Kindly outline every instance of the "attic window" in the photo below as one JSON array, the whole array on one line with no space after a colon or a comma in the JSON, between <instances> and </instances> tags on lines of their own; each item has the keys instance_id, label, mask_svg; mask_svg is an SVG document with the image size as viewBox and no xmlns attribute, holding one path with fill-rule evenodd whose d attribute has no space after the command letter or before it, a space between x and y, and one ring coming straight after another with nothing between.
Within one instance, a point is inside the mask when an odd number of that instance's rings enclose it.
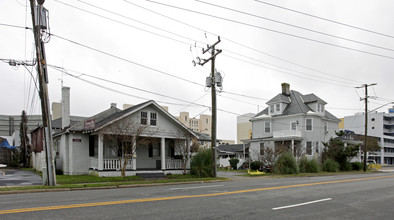
<instances>
[{"instance_id":1,"label":"attic window","mask_svg":"<svg viewBox=\"0 0 394 220\"><path fill-rule=\"evenodd\" d=\"M150 115L150 125L155 126L157 125L157 113L151 112Z\"/></svg>"},{"instance_id":2,"label":"attic window","mask_svg":"<svg viewBox=\"0 0 394 220\"><path fill-rule=\"evenodd\" d=\"M141 111L141 124L143 125L147 125L148 116L147 112Z\"/></svg>"}]
</instances>

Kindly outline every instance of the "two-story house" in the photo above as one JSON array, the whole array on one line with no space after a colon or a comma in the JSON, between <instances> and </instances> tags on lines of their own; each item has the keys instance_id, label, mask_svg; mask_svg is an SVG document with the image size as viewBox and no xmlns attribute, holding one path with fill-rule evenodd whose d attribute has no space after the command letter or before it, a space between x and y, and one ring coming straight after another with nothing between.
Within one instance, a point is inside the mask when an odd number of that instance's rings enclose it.
<instances>
[{"instance_id":1,"label":"two-story house","mask_svg":"<svg viewBox=\"0 0 394 220\"><path fill-rule=\"evenodd\" d=\"M296 158L303 155L316 158L320 156L323 148L322 142L327 142L331 137L335 136L335 130L338 129L338 124L340 120L330 113L325 108L326 102L314 94L310 94L304 95L297 91L291 90L289 83L282 83L282 92L267 102L268 107L256 115L250 120L252 123L252 138L247 140L243 140L244 143L250 143L250 148L249 153L252 161L257 160L267 151L264 149L271 149L275 152L279 152L285 150L291 150Z\"/></svg>"}]
</instances>

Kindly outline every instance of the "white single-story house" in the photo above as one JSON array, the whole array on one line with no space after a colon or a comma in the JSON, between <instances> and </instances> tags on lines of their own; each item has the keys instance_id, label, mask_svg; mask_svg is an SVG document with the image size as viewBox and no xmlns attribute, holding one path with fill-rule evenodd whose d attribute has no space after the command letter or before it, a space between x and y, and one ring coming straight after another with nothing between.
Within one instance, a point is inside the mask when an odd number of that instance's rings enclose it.
<instances>
[{"instance_id":1,"label":"white single-story house","mask_svg":"<svg viewBox=\"0 0 394 220\"><path fill-rule=\"evenodd\" d=\"M123 110L117 108L113 103L110 108L81 122L76 122L70 125L69 115L62 113L62 129L53 135L54 146L56 153L55 164L56 162L56 169L61 170L67 175L76 175L94 173L100 176L120 176L120 166L122 155L122 149L118 147L121 144L113 139L114 134L135 135L134 143L127 143L135 145L135 149L127 163L126 176L135 175L139 173L146 173L181 174L183 169L181 156L177 152L175 148L175 142L184 139L185 145L191 143L191 138L198 138L194 133L155 102L151 100ZM66 100L61 100L64 108L62 112L69 113L69 101L66 94ZM117 130L113 128L120 124L128 124L129 127L117 127ZM138 134L132 132L132 130L139 130ZM190 169L190 161L185 168Z\"/></svg>"}]
</instances>

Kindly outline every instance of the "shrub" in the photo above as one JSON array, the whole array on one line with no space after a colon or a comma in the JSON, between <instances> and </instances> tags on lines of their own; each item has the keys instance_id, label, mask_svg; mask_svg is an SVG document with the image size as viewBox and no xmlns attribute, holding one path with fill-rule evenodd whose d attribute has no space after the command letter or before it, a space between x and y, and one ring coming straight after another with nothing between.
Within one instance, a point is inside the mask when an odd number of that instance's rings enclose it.
<instances>
[{"instance_id":1,"label":"shrub","mask_svg":"<svg viewBox=\"0 0 394 220\"><path fill-rule=\"evenodd\" d=\"M252 163L251 161L250 168L252 170L259 170L261 165L261 162L259 161L253 161Z\"/></svg>"},{"instance_id":2,"label":"shrub","mask_svg":"<svg viewBox=\"0 0 394 220\"><path fill-rule=\"evenodd\" d=\"M331 159L326 159L323 163L323 171L328 172L337 172L339 169L339 164L333 160Z\"/></svg>"},{"instance_id":3,"label":"shrub","mask_svg":"<svg viewBox=\"0 0 394 220\"><path fill-rule=\"evenodd\" d=\"M275 164L275 172L282 174L293 174L297 173L297 167L296 162L292 154L288 152L281 154L278 158L277 162Z\"/></svg>"},{"instance_id":4,"label":"shrub","mask_svg":"<svg viewBox=\"0 0 394 220\"><path fill-rule=\"evenodd\" d=\"M352 170L354 170L358 171L362 169L363 168L363 164L360 162L353 162L351 163L352 167Z\"/></svg>"},{"instance_id":5,"label":"shrub","mask_svg":"<svg viewBox=\"0 0 394 220\"><path fill-rule=\"evenodd\" d=\"M205 149L201 150L192 158L191 163L191 175L194 175L200 178L206 177L210 177L212 174L212 167L211 160L212 162L211 155L211 150L209 149Z\"/></svg>"},{"instance_id":6,"label":"shrub","mask_svg":"<svg viewBox=\"0 0 394 220\"><path fill-rule=\"evenodd\" d=\"M302 173L318 173L319 171L319 165L316 159L313 159L309 160L305 157L304 157L300 160L299 165L299 171Z\"/></svg>"},{"instance_id":7,"label":"shrub","mask_svg":"<svg viewBox=\"0 0 394 220\"><path fill-rule=\"evenodd\" d=\"M237 170L237 166L239 161L239 159L235 158L231 158L229 161L229 162L231 166L234 170Z\"/></svg>"},{"instance_id":8,"label":"shrub","mask_svg":"<svg viewBox=\"0 0 394 220\"><path fill-rule=\"evenodd\" d=\"M345 162L341 168L341 170L345 171L349 171L352 170L352 164L350 162L346 162L346 164Z\"/></svg>"}]
</instances>

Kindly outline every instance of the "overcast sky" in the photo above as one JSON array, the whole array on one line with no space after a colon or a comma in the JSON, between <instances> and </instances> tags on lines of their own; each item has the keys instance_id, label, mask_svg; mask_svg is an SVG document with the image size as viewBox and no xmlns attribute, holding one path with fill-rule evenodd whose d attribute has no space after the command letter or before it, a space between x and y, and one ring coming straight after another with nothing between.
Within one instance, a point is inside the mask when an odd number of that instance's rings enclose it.
<instances>
[{"instance_id":1,"label":"overcast sky","mask_svg":"<svg viewBox=\"0 0 394 220\"><path fill-rule=\"evenodd\" d=\"M302 0L296 1L274 0L206 0L209 4L192 0L156 0L162 4L141 0L115 0L111 1L85 0L54 0L45 2L44 6L49 12L50 40L45 45L48 64L64 68L63 72L49 66L49 97L51 102L61 102L61 85L71 87L71 115L90 116L109 108L110 103L116 103L120 109L123 104L136 104L149 100L155 100L161 105L169 106L170 113L178 116L180 111L189 111L191 117L211 113L207 106L211 106L210 90L202 86L210 72L210 63L200 66L194 66L191 61L197 57L208 58L209 54L202 54L202 48L214 43L221 37L221 42L215 47L224 51L216 58L216 67L224 76L222 93L218 93L218 139L236 139L236 116L240 114L255 113L264 109L267 101L281 92L281 83L286 82L290 84L290 89L306 94L313 93L327 102L326 109L339 118L363 111L364 106L360 98L364 96L364 90L354 88L365 83L378 83L373 87L369 87L369 95L379 97L369 103L369 108L373 109L393 101L394 87L394 1L338 0ZM0 5L0 59L31 60L35 58L33 33L27 29L5 26L11 25L31 27L30 3L26 0L1 0ZM31 75L23 66L16 68L0 61L0 75L1 79L0 96L1 103L0 114L19 114L25 109L30 114L41 114L40 105ZM294 10L349 25L335 23L287 10ZM387 112L388 105L378 110ZM91 76L107 80L107 82L93 78Z\"/></svg>"}]
</instances>

